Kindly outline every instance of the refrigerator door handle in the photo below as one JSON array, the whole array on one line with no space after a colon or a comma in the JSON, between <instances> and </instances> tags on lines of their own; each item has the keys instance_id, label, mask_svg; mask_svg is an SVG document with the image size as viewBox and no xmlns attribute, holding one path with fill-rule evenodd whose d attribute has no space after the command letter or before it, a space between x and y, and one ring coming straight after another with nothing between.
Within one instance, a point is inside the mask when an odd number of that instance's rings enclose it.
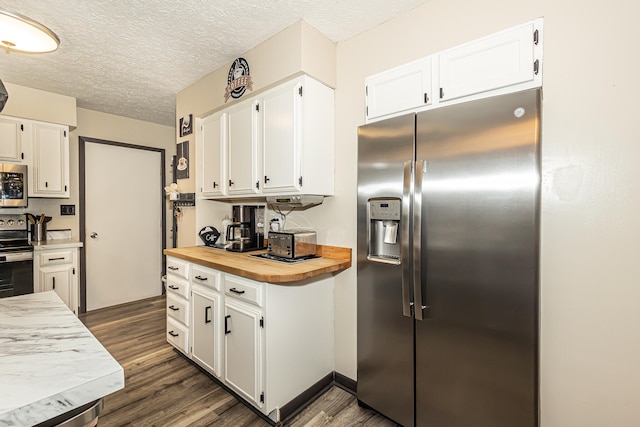
<instances>
[{"instance_id":1,"label":"refrigerator door handle","mask_svg":"<svg viewBox=\"0 0 640 427\"><path fill-rule=\"evenodd\" d=\"M401 225L401 252L400 250L402 269L402 295L403 315L407 317L412 317L411 309L412 305L411 298L411 259L410 250L411 246L410 237L410 226L411 198L413 171L413 161L404 161L404 168L402 206Z\"/></svg>"},{"instance_id":2,"label":"refrigerator door handle","mask_svg":"<svg viewBox=\"0 0 640 427\"><path fill-rule=\"evenodd\" d=\"M424 320L423 311L428 307L423 304L423 298L421 278L422 256L421 250L422 238L422 190L423 178L426 171L426 161L418 160L415 166L414 196L413 203L413 221L414 241L412 257L413 273L413 282L414 306L415 318L418 320Z\"/></svg>"}]
</instances>

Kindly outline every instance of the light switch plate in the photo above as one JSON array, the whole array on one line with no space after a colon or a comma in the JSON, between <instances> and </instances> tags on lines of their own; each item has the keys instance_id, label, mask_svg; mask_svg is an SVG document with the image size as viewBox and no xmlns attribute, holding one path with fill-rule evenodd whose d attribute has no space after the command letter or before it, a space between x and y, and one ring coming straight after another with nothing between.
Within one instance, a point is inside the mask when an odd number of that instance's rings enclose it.
<instances>
[{"instance_id":1,"label":"light switch plate","mask_svg":"<svg viewBox=\"0 0 640 427\"><path fill-rule=\"evenodd\" d=\"M75 215L75 205L60 205L60 215L64 216L65 215Z\"/></svg>"}]
</instances>

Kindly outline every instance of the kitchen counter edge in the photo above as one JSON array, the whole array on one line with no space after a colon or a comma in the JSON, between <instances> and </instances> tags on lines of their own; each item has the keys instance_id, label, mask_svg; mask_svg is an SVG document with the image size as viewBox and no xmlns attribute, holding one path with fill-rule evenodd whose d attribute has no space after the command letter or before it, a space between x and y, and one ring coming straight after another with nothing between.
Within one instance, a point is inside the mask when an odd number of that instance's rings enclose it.
<instances>
[{"instance_id":1,"label":"kitchen counter edge","mask_svg":"<svg viewBox=\"0 0 640 427\"><path fill-rule=\"evenodd\" d=\"M351 267L352 250L348 248L318 245L316 253L319 258L289 264L257 258L250 256L266 252L267 251L235 252L201 246L196 246L168 249L163 250L165 255L176 258L257 281L284 285L288 284L295 285L296 282L322 275L341 271Z\"/></svg>"},{"instance_id":2,"label":"kitchen counter edge","mask_svg":"<svg viewBox=\"0 0 640 427\"><path fill-rule=\"evenodd\" d=\"M83 242L73 239L51 239L37 242L33 240L31 243L35 251L42 250L58 249L69 248L78 248L83 247Z\"/></svg>"}]
</instances>

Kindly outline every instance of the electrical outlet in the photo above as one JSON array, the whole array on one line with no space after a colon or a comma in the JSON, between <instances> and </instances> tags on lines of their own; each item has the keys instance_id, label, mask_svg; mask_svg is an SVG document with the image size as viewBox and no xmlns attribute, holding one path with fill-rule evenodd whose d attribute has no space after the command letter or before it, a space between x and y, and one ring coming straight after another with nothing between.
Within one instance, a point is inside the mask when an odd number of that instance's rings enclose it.
<instances>
[{"instance_id":1,"label":"electrical outlet","mask_svg":"<svg viewBox=\"0 0 640 427\"><path fill-rule=\"evenodd\" d=\"M60 205L60 215L75 215L75 205Z\"/></svg>"}]
</instances>

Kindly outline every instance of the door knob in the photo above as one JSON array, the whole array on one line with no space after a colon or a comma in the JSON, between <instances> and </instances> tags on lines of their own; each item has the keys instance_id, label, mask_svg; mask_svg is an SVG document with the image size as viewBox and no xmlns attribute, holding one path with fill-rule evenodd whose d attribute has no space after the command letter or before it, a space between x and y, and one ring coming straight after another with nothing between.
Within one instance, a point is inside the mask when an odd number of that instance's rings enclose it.
<instances>
[{"instance_id":1,"label":"door knob","mask_svg":"<svg viewBox=\"0 0 640 427\"><path fill-rule=\"evenodd\" d=\"M90 237L94 239L98 237L98 234L96 232L92 232L90 235Z\"/></svg>"}]
</instances>

